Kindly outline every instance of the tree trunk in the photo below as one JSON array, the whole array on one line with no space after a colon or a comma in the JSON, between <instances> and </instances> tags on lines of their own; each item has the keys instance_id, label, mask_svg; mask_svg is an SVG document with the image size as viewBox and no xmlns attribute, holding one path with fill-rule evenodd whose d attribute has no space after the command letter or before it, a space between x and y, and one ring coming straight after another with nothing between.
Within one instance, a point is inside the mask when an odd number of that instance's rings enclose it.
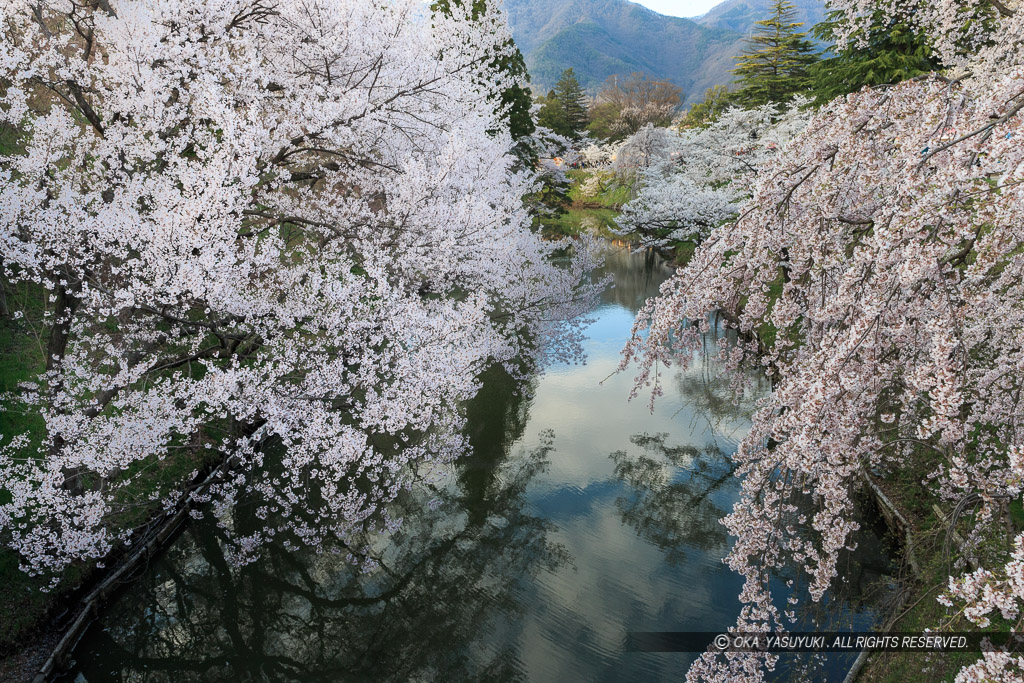
<instances>
[{"instance_id":1,"label":"tree trunk","mask_svg":"<svg viewBox=\"0 0 1024 683\"><path fill-rule=\"evenodd\" d=\"M74 281L64 285L58 285L53 324L50 330L47 346L47 374L51 376L51 402L61 393L64 384L62 364L66 354L72 324L80 302L77 296L81 281ZM81 480L85 468L76 467L62 469L65 478L64 487L74 495L81 495L85 491ZM50 447L50 457L58 457L66 445L63 437L59 433L53 437Z\"/></svg>"},{"instance_id":2,"label":"tree trunk","mask_svg":"<svg viewBox=\"0 0 1024 683\"><path fill-rule=\"evenodd\" d=\"M0 276L0 318L5 318L10 317L11 313L8 304L6 294L6 287L3 278Z\"/></svg>"}]
</instances>

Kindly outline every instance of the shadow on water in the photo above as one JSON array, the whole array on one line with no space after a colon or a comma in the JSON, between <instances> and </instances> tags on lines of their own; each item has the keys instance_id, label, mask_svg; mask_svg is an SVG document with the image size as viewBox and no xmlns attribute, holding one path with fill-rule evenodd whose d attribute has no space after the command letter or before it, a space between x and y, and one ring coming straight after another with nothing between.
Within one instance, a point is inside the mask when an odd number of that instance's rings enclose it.
<instances>
[{"instance_id":1,"label":"shadow on water","mask_svg":"<svg viewBox=\"0 0 1024 683\"><path fill-rule=\"evenodd\" d=\"M587 328L587 365L555 366L528 386L520 386L499 368L487 372L480 395L466 406L472 456L454 465L442 483L424 478L396 504L391 516L405 519L399 531L369 539L371 568L356 569L339 546L321 554L269 545L253 564L232 566L222 529L209 518L192 523L142 577L127 586L79 643L68 679L82 682L287 681L554 681L679 680L696 654L633 654L623 651L628 631L723 630L735 622L741 579L721 563L732 542L720 521L739 496L731 458L765 384L752 376L739 403L732 400L734 388L713 361L699 359L677 375L652 413L644 400L626 402L633 378L614 372L636 311L672 272L656 254L608 247L605 271L615 279ZM832 601L801 613L802 623L868 625L875 617L878 599L871 587L885 583L889 553L878 532L868 529L842 571L849 578ZM783 663L782 674L805 680L841 680L843 659ZM242 531L256 523L252 506L239 505L226 523Z\"/></svg>"}]
</instances>

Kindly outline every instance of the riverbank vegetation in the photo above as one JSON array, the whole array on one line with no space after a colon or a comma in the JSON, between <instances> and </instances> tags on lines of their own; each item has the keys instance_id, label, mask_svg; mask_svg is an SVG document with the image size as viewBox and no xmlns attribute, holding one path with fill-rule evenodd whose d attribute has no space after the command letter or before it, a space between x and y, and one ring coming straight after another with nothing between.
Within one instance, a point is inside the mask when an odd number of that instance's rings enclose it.
<instances>
[{"instance_id":1,"label":"riverbank vegetation","mask_svg":"<svg viewBox=\"0 0 1024 683\"><path fill-rule=\"evenodd\" d=\"M353 0L324 0L312 13L307 2L234 0L225 3L137 2L26 5L6 3L0 45L0 124L17 139L0 153L0 250L9 315L4 321L2 436L0 443L0 540L6 548L1 569L17 568L56 591L137 538L132 534L154 514L203 503L215 518L239 500L255 503L264 527L230 534L234 559L244 562L271 540L286 547L342 542L358 530L395 528L385 508L417 476L466 452L461 407L478 388L477 375L495 363L525 373L547 358L577 358L576 322L601 287L588 279L593 263L586 248L566 253L533 232L524 199L536 186L525 139L513 139L507 99L515 99L515 50L498 8L452 1L430 8L415 0L375 5ZM232 472L207 489L196 486L211 463L228 463ZM289 445L284 454L264 448L276 442Z\"/></svg>"},{"instance_id":2,"label":"riverbank vegetation","mask_svg":"<svg viewBox=\"0 0 1024 683\"><path fill-rule=\"evenodd\" d=\"M908 628L1020 630L1024 597L1020 575L1024 554L1024 528L1017 514L1024 480L1020 366L1024 344L1021 310L1024 255L1021 128L1024 21L1015 3L871 3L834 1L833 36L850 57L865 47L864 35L910 19L916 37L881 48L901 52L909 46L941 64L941 71L907 78L906 62L894 63L893 81L833 99L811 114L805 129L754 173L751 197L732 218L709 231L688 266L641 312L622 367L638 369L637 392L650 384L657 398L663 368L703 351L696 339L716 311L743 334L772 329L771 343L721 351L725 362L760 363L773 379L774 389L735 456L743 482L743 498L724 522L738 540L726 561L745 578L739 631L785 629L789 619L767 579L788 560L802 563L815 601L842 579L839 567L853 532L853 492L876 480L902 512L917 567L897 623ZM1017 680L1024 674L1024 658L1012 651L969 656L898 657L877 655L867 674L877 681L936 675L964 681ZM772 656L707 653L688 671L690 681L759 680ZM817 503L813 515L800 512L796 502L809 495Z\"/></svg>"}]
</instances>

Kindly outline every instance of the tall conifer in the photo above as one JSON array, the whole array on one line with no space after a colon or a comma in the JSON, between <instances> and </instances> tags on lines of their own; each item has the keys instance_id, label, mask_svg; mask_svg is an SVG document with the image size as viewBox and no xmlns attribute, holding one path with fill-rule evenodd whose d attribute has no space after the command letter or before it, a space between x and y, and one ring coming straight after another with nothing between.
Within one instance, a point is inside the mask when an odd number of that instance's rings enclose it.
<instances>
[{"instance_id":1,"label":"tall conifer","mask_svg":"<svg viewBox=\"0 0 1024 683\"><path fill-rule=\"evenodd\" d=\"M807 39L807 33L799 31L803 24L795 21L797 8L787 0L774 0L772 7L772 16L756 23L743 54L739 55L733 72L738 78L738 89L734 97L739 104L751 107L773 102L784 102L790 100L797 93L807 89L810 84L808 68L817 61L814 45Z\"/></svg>"},{"instance_id":2,"label":"tall conifer","mask_svg":"<svg viewBox=\"0 0 1024 683\"><path fill-rule=\"evenodd\" d=\"M588 123L588 104L586 94L578 81L571 67L564 72L555 86L554 91L555 97L561 106L566 129L566 135L575 139L585 130Z\"/></svg>"},{"instance_id":3,"label":"tall conifer","mask_svg":"<svg viewBox=\"0 0 1024 683\"><path fill-rule=\"evenodd\" d=\"M865 39L864 43L850 41L845 48L810 67L811 89L819 102L824 102L868 86L896 83L942 68L929 46L927 37L907 22L884 17L881 12L876 12L870 27L854 32L853 39ZM842 19L841 13L831 12L826 20L813 28L815 36L822 41L832 41Z\"/></svg>"}]
</instances>

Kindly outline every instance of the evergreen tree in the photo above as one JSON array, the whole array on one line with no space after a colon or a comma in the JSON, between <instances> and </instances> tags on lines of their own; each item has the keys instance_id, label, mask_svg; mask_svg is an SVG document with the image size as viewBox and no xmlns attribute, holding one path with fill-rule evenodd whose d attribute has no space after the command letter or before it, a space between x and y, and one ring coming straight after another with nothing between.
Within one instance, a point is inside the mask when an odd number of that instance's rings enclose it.
<instances>
[{"instance_id":1,"label":"evergreen tree","mask_svg":"<svg viewBox=\"0 0 1024 683\"><path fill-rule=\"evenodd\" d=\"M551 90L544 96L538 97L538 102L541 106L537 116L537 122L539 126L547 128L560 135L570 137L570 132L567 126L565 112L564 108L555 91Z\"/></svg>"},{"instance_id":2,"label":"evergreen tree","mask_svg":"<svg viewBox=\"0 0 1024 683\"><path fill-rule=\"evenodd\" d=\"M538 124L549 128L560 135L577 140L589 122L587 96L578 81L572 68L568 68L562 75L553 90L539 100L542 106L538 116Z\"/></svg>"},{"instance_id":3,"label":"evergreen tree","mask_svg":"<svg viewBox=\"0 0 1024 683\"><path fill-rule=\"evenodd\" d=\"M905 22L885 18L876 12L869 30L855 32L853 39L867 38L864 46L852 41L838 53L813 65L809 70L812 90L818 102L822 103L865 87L899 82L939 69L939 64L927 42L927 38ZM832 11L826 20L814 27L814 34L819 40L832 41L842 15Z\"/></svg>"},{"instance_id":4,"label":"evergreen tree","mask_svg":"<svg viewBox=\"0 0 1024 683\"><path fill-rule=\"evenodd\" d=\"M798 30L803 24L795 21L796 7L787 0L774 0L770 17L755 24L754 32L748 40L748 48L737 58L737 64L733 71L738 78L737 102L748 107L790 100L795 94L808 88L810 84L808 68L818 60L813 45L807 38L807 33Z\"/></svg>"},{"instance_id":5,"label":"evergreen tree","mask_svg":"<svg viewBox=\"0 0 1024 683\"><path fill-rule=\"evenodd\" d=\"M562 75L556 84L554 92L562 108L566 127L569 132L568 136L576 140L586 128L588 121L588 98L579 83L572 68L568 68Z\"/></svg>"}]
</instances>

